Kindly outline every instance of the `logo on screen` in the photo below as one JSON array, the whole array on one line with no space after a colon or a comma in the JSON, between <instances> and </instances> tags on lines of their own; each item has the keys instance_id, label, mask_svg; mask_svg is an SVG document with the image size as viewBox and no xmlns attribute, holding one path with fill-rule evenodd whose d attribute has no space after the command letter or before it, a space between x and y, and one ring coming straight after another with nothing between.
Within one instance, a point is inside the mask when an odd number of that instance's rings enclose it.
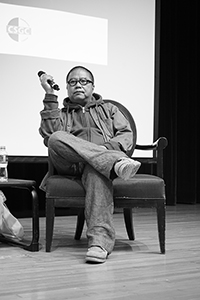
<instances>
[{"instance_id":1,"label":"logo on screen","mask_svg":"<svg viewBox=\"0 0 200 300\"><path fill-rule=\"evenodd\" d=\"M14 40L18 42L22 42L28 39L31 34L31 29L27 22L20 18L13 18L8 24L6 29L9 36Z\"/></svg>"}]
</instances>

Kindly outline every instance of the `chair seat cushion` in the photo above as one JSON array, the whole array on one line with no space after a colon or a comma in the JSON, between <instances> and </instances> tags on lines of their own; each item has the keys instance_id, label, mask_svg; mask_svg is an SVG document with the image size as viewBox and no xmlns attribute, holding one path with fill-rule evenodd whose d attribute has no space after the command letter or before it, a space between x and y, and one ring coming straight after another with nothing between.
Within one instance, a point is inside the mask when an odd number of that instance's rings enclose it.
<instances>
[{"instance_id":1,"label":"chair seat cushion","mask_svg":"<svg viewBox=\"0 0 200 300\"><path fill-rule=\"evenodd\" d=\"M122 197L126 198L143 199L147 198L150 199L155 199L160 198L165 199L165 184L163 179L159 177L153 175L143 174L136 174L133 179L125 181L119 178L116 178L113 183L114 187L114 199L115 197L119 198Z\"/></svg>"},{"instance_id":2,"label":"chair seat cushion","mask_svg":"<svg viewBox=\"0 0 200 300\"><path fill-rule=\"evenodd\" d=\"M54 175L50 177L49 177L46 183L46 197L66 197L70 196L77 197L84 197L85 195L85 191L80 179L76 179L58 175Z\"/></svg>"},{"instance_id":3,"label":"chair seat cushion","mask_svg":"<svg viewBox=\"0 0 200 300\"><path fill-rule=\"evenodd\" d=\"M136 174L133 179L125 181L117 177L113 182L114 192L114 198L119 198L142 199L165 199L165 187L164 180L158 177L153 175L141 174ZM82 184L80 179L75 179L57 175L55 175L50 177L47 181L46 190L46 198L63 199L68 197L71 198L79 198L85 196L85 191Z\"/></svg>"}]
</instances>

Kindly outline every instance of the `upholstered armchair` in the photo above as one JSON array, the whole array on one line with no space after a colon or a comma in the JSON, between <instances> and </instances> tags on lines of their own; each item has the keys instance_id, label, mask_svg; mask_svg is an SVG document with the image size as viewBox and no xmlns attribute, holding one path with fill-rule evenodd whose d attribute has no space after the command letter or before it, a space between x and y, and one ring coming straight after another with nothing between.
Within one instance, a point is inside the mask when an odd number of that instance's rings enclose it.
<instances>
[{"instance_id":1,"label":"upholstered armchair","mask_svg":"<svg viewBox=\"0 0 200 300\"><path fill-rule=\"evenodd\" d=\"M150 145L136 145L136 149L144 150L153 150L153 158L137 158L141 163L152 164L155 173L143 174L139 173L135 175L133 179L125 181L119 178L114 179L113 183L114 189L113 199L115 207L123 209L124 219L128 236L131 241L135 239L133 224L133 216L132 209L136 207L154 207L157 214L157 220L158 236L160 248L160 253L165 254L165 208L166 204L165 185L163 177L163 150L167 145L167 138L162 137ZM75 235L75 239L80 240L84 224L84 204L85 192L80 179L73 180L68 177L57 175L54 172L53 167L49 159L49 165L52 175L47 181L46 190L46 252L51 252L51 247L53 234L55 211L55 207L64 208L77 208L77 222ZM136 126L133 118L129 111L121 104L112 100L105 100L111 102L117 106L129 121L135 138L136 136ZM131 157L133 153L133 148L127 153Z\"/></svg>"}]
</instances>

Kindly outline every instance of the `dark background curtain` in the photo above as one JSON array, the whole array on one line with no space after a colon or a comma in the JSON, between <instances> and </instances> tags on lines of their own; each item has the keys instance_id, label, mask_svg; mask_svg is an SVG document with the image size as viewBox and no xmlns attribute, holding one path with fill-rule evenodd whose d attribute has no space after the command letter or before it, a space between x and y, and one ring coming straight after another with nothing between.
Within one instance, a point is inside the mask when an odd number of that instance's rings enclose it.
<instances>
[{"instance_id":1,"label":"dark background curtain","mask_svg":"<svg viewBox=\"0 0 200 300\"><path fill-rule=\"evenodd\" d=\"M178 203L199 203L199 187L197 184L199 178L198 169L197 144L198 135L197 122L197 100L198 96L197 89L197 47L198 37L197 24L199 8L198 0L185 1L161 0L161 24L160 47L160 85L159 134L168 137L169 144L165 151L164 168L167 187L167 203L172 205Z\"/></svg>"},{"instance_id":2,"label":"dark background curtain","mask_svg":"<svg viewBox=\"0 0 200 300\"><path fill-rule=\"evenodd\" d=\"M197 51L198 34L197 30L198 6L198 0L183 1L171 0L161 0L161 5L160 44L159 109L159 124L158 135L167 137L169 143L164 152L164 175L166 183L167 205L174 205L181 203L195 204L200 202L199 195L199 177L198 170L197 141L198 137L197 120ZM19 163L17 160L9 163L9 175L11 178L34 179L37 183L38 187L47 170L47 162L34 162L30 163L24 162ZM8 200L8 207L19 216L27 216L31 215L31 205L28 193L23 190L4 190ZM38 189L40 203L40 214L44 216L45 202L44 193Z\"/></svg>"}]
</instances>

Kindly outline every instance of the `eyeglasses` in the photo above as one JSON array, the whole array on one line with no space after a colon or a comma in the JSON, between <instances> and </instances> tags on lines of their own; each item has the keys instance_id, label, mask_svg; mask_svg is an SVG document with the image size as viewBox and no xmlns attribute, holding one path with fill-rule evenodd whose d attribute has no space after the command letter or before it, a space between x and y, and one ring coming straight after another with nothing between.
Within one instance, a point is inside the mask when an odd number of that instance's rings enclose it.
<instances>
[{"instance_id":1,"label":"eyeglasses","mask_svg":"<svg viewBox=\"0 0 200 300\"><path fill-rule=\"evenodd\" d=\"M67 82L71 87L75 86L78 82L83 86L88 85L86 84L92 83L93 85L93 81L89 80L85 78L80 78L79 80L77 79L71 79Z\"/></svg>"}]
</instances>

